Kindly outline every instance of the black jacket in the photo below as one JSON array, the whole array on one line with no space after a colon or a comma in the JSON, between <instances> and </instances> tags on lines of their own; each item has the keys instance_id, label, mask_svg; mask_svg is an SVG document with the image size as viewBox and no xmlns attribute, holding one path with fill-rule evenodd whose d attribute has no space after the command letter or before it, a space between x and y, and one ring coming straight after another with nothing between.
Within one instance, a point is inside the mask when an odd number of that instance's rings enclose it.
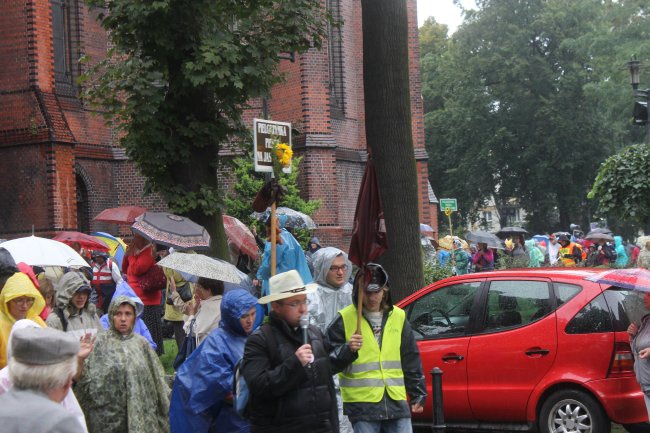
<instances>
[{"instance_id":1,"label":"black jacket","mask_svg":"<svg viewBox=\"0 0 650 433\"><path fill-rule=\"evenodd\" d=\"M401 339L401 363L404 376L405 388L411 404L418 403L424 405L427 394L425 382L418 348L409 322L405 318ZM364 421L377 421L410 417L410 405L405 401L397 401L390 398L385 390L381 401L376 403L365 402L355 403L344 403L344 414L348 416L351 422ZM345 330L342 316L338 314L336 318L330 325L327 331L328 337L336 352L340 350L341 346L347 346L345 338ZM395 307L389 302L389 310L384 313L382 321L382 334L389 316Z\"/></svg>"},{"instance_id":2,"label":"black jacket","mask_svg":"<svg viewBox=\"0 0 650 433\"><path fill-rule=\"evenodd\" d=\"M270 349L263 332L258 330L249 337L245 346L243 366L242 370L250 390L248 409L252 432L280 432L284 433L323 432L338 432L338 416L332 376L338 372L336 365L352 362L352 352L347 349L340 350L333 359L334 365L330 362L329 354L331 347L327 339L315 325L308 328L315 361L304 368L294 353L302 344L302 334L301 329L294 330L271 311L269 321L275 342L269 342L276 348Z\"/></svg>"}]
</instances>

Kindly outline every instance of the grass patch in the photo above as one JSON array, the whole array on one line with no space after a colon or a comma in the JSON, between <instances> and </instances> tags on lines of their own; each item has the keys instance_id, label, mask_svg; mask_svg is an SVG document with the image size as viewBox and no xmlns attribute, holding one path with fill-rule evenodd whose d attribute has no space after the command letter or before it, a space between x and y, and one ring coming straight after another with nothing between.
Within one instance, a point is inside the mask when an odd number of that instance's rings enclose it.
<instances>
[{"instance_id":1,"label":"grass patch","mask_svg":"<svg viewBox=\"0 0 650 433\"><path fill-rule=\"evenodd\" d=\"M176 357L178 349L176 343L174 339L164 339L164 355L160 356L160 360L164 368L166 374L170 375L174 375L173 363Z\"/></svg>"}]
</instances>

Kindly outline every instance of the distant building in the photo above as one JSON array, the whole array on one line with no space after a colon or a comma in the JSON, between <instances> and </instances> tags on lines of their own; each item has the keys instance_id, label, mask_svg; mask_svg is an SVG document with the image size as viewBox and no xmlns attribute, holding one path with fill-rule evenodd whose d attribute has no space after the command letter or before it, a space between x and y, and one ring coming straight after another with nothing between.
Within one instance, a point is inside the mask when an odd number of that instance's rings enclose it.
<instances>
[{"instance_id":1,"label":"distant building","mask_svg":"<svg viewBox=\"0 0 650 433\"><path fill-rule=\"evenodd\" d=\"M525 210L521 207L516 199L510 199L505 206L497 207L495 203L494 197L490 197L485 206L479 209L478 213L479 221L469 222L470 230L485 230L491 232L497 232L502 228L501 221L504 220L503 226L510 226L523 227L526 215Z\"/></svg>"},{"instance_id":2,"label":"distant building","mask_svg":"<svg viewBox=\"0 0 650 433\"><path fill-rule=\"evenodd\" d=\"M116 227L93 222L91 218L107 207L136 204L152 209L165 209L165 204L155 195L142 197L144 181L118 144L115 134L77 98L79 87L75 80L84 70L78 59L84 54L97 58L103 56L108 45L105 32L95 20L95 16L81 0L9 0L0 3L0 28L4 37L0 41L0 137L0 169L3 175L0 237L11 238L33 232L47 236L61 230L108 230ZM351 0L327 0L327 8L345 25L330 28L330 40L323 49L296 56L295 62L283 61L280 67L289 79L275 87L267 103L271 119L290 122L299 133L293 140L295 153L304 156L300 181L305 199L322 199L322 206L313 217L319 226L317 234L325 244L347 247L360 183L366 158L363 88L361 10L358 3ZM412 103L414 152L417 164L421 222L437 227L436 201L427 179L428 158L425 150L420 76L416 0L408 0L411 98ZM257 108L249 112L247 118L261 117L262 101L252 101Z\"/></svg>"}]
</instances>

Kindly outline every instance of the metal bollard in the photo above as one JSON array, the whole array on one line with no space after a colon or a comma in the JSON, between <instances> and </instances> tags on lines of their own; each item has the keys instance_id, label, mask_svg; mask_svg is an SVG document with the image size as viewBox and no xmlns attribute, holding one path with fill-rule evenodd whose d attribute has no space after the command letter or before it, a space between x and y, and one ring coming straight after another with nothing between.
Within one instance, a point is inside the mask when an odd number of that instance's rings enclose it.
<instances>
[{"instance_id":1,"label":"metal bollard","mask_svg":"<svg viewBox=\"0 0 650 433\"><path fill-rule=\"evenodd\" d=\"M444 419L443 407L442 378L443 372L439 367L434 367L430 372L432 379L432 396L433 414L432 433L443 433L446 431L446 427Z\"/></svg>"}]
</instances>

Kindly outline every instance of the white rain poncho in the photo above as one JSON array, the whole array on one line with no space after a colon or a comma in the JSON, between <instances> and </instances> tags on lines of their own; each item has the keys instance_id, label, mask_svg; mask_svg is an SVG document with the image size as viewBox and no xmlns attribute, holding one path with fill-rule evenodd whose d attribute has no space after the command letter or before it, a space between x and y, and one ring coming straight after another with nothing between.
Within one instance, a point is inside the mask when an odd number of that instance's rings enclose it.
<instances>
[{"instance_id":1,"label":"white rain poncho","mask_svg":"<svg viewBox=\"0 0 650 433\"><path fill-rule=\"evenodd\" d=\"M336 316L337 312L352 303L352 285L348 282L352 271L352 265L347 256L344 252L337 248L331 247L326 247L320 249L314 253L312 257L314 269L314 281L318 286L317 291L308 295L309 305L310 322L319 327L324 333L327 327ZM344 278L345 282L342 286L338 287L330 285L327 281L327 275L333 262L339 255L343 255L347 267Z\"/></svg>"}]
</instances>

